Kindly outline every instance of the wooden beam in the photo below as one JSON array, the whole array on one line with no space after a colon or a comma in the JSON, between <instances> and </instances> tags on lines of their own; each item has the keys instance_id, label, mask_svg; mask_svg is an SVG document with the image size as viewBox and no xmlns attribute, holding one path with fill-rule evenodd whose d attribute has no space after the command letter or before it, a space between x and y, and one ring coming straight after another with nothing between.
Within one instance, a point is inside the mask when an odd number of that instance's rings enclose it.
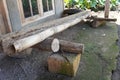
<instances>
[{"instance_id":1,"label":"wooden beam","mask_svg":"<svg viewBox=\"0 0 120 80\"><path fill-rule=\"evenodd\" d=\"M94 20L101 21L117 21L117 19L115 18L103 18L95 17Z\"/></svg>"}]
</instances>

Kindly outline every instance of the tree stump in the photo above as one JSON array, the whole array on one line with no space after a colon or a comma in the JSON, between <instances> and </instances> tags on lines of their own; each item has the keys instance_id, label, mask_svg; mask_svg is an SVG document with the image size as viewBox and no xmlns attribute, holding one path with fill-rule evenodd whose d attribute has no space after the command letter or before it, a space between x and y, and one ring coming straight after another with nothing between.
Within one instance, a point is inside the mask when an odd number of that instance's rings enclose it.
<instances>
[{"instance_id":1,"label":"tree stump","mask_svg":"<svg viewBox=\"0 0 120 80\"><path fill-rule=\"evenodd\" d=\"M53 53L50 57L49 55L47 62L48 62L48 70L53 73L57 73L66 75L71 76L72 76L72 77L76 75L79 65L80 61L81 54L77 54L67 53L67 52L64 54L63 54L59 52L60 53L54 54Z\"/></svg>"}]
</instances>

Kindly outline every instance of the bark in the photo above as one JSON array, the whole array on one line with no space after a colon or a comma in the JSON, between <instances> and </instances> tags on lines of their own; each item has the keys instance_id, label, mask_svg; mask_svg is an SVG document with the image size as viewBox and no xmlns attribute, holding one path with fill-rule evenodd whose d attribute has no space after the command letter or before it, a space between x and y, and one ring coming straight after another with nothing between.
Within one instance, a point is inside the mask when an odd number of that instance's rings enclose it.
<instances>
[{"instance_id":1,"label":"bark","mask_svg":"<svg viewBox=\"0 0 120 80\"><path fill-rule=\"evenodd\" d=\"M84 51L84 44L71 42L70 41L60 40L59 40L59 44L58 43L58 42L55 41L54 44L56 44L58 47L58 45L61 47L58 49L59 48L55 46L52 44L51 44L53 40L54 42L54 39L52 38L48 38L50 39L47 39L40 43L32 47L39 49L40 50L50 51L54 51L52 48L51 50L51 45L53 45L54 46L54 50L56 47L56 51L54 52L61 51L65 52L63 51L77 54L79 53L83 53ZM58 39L57 38L57 40L58 40Z\"/></svg>"},{"instance_id":2,"label":"bark","mask_svg":"<svg viewBox=\"0 0 120 80\"><path fill-rule=\"evenodd\" d=\"M78 54L79 53L83 53L84 51L84 44L71 42L70 41L60 40L60 49L63 51L74 53Z\"/></svg>"}]
</instances>

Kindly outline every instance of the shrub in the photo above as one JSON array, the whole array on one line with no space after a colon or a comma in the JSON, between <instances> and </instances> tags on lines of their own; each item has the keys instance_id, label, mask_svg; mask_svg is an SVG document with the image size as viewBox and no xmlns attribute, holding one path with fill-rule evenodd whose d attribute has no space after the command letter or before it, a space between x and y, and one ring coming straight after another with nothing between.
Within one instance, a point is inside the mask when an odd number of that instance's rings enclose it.
<instances>
[{"instance_id":1,"label":"shrub","mask_svg":"<svg viewBox=\"0 0 120 80\"><path fill-rule=\"evenodd\" d=\"M96 9L101 10L102 9L103 10L105 5L105 1L107 0L64 0L65 4L65 7L68 8L80 8L85 10L86 9ZM117 3L118 5L118 0L110 0L110 7L112 8L116 7Z\"/></svg>"}]
</instances>

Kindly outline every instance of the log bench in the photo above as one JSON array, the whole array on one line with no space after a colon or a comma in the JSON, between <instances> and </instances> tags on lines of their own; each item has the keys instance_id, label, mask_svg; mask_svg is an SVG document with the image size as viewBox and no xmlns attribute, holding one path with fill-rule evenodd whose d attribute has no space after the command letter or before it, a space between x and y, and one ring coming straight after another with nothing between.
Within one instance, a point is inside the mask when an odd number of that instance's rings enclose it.
<instances>
[{"instance_id":1,"label":"log bench","mask_svg":"<svg viewBox=\"0 0 120 80\"><path fill-rule=\"evenodd\" d=\"M90 11L84 11L73 15L62 18L47 22L41 24L37 26L31 27L29 27L25 29L19 30L21 31L14 32L4 35L0 37L0 52L2 52L6 55L12 56L17 55L21 55L21 52L39 43L43 41L49 37L55 34L63 31L74 25L78 23L89 16L91 16Z\"/></svg>"}]
</instances>

